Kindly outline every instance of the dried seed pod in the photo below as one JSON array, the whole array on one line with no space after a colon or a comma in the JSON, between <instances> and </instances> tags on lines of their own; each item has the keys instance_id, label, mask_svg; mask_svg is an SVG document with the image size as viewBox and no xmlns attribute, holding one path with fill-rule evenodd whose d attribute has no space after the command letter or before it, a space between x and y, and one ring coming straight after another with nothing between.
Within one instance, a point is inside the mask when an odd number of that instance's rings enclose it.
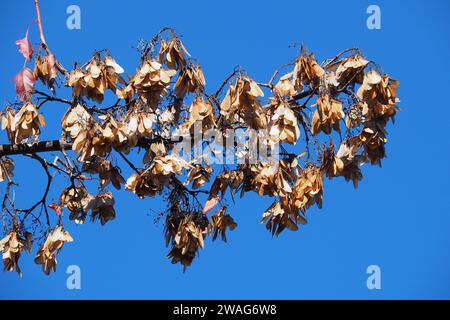
<instances>
[{"instance_id":1,"label":"dried seed pod","mask_svg":"<svg viewBox=\"0 0 450 320\"><path fill-rule=\"evenodd\" d=\"M35 260L35 264L41 264L44 273L48 275L51 271L55 272L57 263L56 256L66 242L73 242L73 239L67 231L63 231L62 226L57 226L54 230L49 233L45 242L39 249L36 255Z\"/></svg>"},{"instance_id":2,"label":"dried seed pod","mask_svg":"<svg viewBox=\"0 0 450 320\"><path fill-rule=\"evenodd\" d=\"M220 233L222 241L227 242L226 235L226 230L227 228L231 231L237 227L237 224L231 216L226 212L226 208L222 207L218 212L211 216L209 228L209 234L213 233L213 241L215 241Z\"/></svg>"}]
</instances>

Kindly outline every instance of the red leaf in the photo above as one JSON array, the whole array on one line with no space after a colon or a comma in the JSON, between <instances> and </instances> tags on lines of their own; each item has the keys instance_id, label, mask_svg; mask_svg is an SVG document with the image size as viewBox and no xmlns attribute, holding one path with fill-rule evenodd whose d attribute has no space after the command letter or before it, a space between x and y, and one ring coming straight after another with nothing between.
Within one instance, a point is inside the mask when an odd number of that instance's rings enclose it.
<instances>
[{"instance_id":1,"label":"red leaf","mask_svg":"<svg viewBox=\"0 0 450 320\"><path fill-rule=\"evenodd\" d=\"M61 207L58 205L54 203L51 204L47 206L49 207L49 208L55 211L57 215L60 215L62 211Z\"/></svg>"},{"instance_id":2,"label":"red leaf","mask_svg":"<svg viewBox=\"0 0 450 320\"><path fill-rule=\"evenodd\" d=\"M27 30L25 38L18 40L14 43L19 46L19 52L23 54L23 55L27 61L30 61L33 54L33 49L31 44L28 38L28 30Z\"/></svg>"},{"instance_id":3,"label":"red leaf","mask_svg":"<svg viewBox=\"0 0 450 320\"><path fill-rule=\"evenodd\" d=\"M34 89L34 87L36 80L33 75L33 73L31 69L27 68L23 68L19 73L15 75L13 79L15 83L16 87L16 92L20 97L21 101L28 100L31 94Z\"/></svg>"},{"instance_id":4,"label":"red leaf","mask_svg":"<svg viewBox=\"0 0 450 320\"><path fill-rule=\"evenodd\" d=\"M216 206L218 202L219 198L217 196L213 198L206 201L203 211L203 214L206 214Z\"/></svg>"}]
</instances>

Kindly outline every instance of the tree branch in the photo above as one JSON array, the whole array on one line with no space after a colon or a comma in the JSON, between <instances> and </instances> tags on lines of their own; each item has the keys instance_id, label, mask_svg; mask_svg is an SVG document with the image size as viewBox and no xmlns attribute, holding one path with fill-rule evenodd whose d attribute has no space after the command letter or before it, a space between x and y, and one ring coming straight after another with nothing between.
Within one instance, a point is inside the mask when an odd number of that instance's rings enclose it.
<instances>
[{"instance_id":1,"label":"tree branch","mask_svg":"<svg viewBox=\"0 0 450 320\"><path fill-rule=\"evenodd\" d=\"M42 141L31 145L25 144L6 144L0 145L0 157L2 156L19 154L36 153L43 152L60 151L63 149L70 149L73 143L57 140L51 140L49 141Z\"/></svg>"},{"instance_id":2,"label":"tree branch","mask_svg":"<svg viewBox=\"0 0 450 320\"><path fill-rule=\"evenodd\" d=\"M73 143L64 141L56 140L52 140L48 141L42 141L31 145L25 144L0 144L0 157L11 155L31 153L49 152L56 151L71 149ZM286 102L290 103L306 97L311 96L315 93L315 90L311 89L300 93L296 95ZM159 140L157 139L143 139L138 142L138 146L146 146L151 143ZM268 107L271 105L266 105L262 107Z\"/></svg>"}]
</instances>

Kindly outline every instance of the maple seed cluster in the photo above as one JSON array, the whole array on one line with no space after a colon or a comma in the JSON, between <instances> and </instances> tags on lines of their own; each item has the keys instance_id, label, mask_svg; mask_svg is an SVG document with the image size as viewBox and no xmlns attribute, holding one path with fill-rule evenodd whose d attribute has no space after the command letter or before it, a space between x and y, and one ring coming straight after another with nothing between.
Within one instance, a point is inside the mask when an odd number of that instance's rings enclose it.
<instances>
[{"instance_id":1,"label":"maple seed cluster","mask_svg":"<svg viewBox=\"0 0 450 320\"><path fill-rule=\"evenodd\" d=\"M241 69L236 69L214 93L207 93L205 76L200 65L195 63L174 30L167 27L141 47L140 61L131 74L125 76L125 71L107 50L97 51L85 64L77 63L73 70L65 70L46 45L40 46L34 59L34 72L25 66L14 78L18 102L7 106L1 113L2 127L14 148L34 146L45 127L44 111L49 100L67 107L61 120L60 151L51 161L36 153L24 152L26 156L38 161L48 177L47 187L41 199L29 209L19 209L10 190L18 186L14 181L14 161L0 152L0 181L7 187L3 203L3 220L8 229L0 243L5 271L16 271L20 274L19 261L21 253L31 251L34 237L39 244L35 262L41 265L45 274L56 271L58 252L73 239L63 226L70 221L83 225L87 219L104 225L114 220L117 214L129 215L131 212L116 212L114 194L123 188L140 198L162 196L167 208L157 216L163 218L168 260L188 268L204 247L208 238L227 241L227 232L236 229L237 224L229 212L231 206L228 202L251 192L272 198L271 204L262 215L261 222L276 237L286 230L296 231L307 222L307 213L313 206L322 207L324 192L324 178L342 177L356 188L362 179L361 165L365 163L380 165L386 154L388 120L393 122L397 111L399 82L379 72L380 68L367 60L358 49L346 50L322 62L304 48L291 63L275 71L268 83L257 82ZM231 165L216 165L209 160L208 151L189 149L184 151L194 157L185 158L178 153L173 138L180 135L192 140L212 129L223 141L230 137L228 133L239 129L247 132L254 131L261 137L258 147L275 156L251 160L252 139L245 139L242 150L233 153L239 161ZM32 62L34 50L26 33L26 37L16 42L27 64ZM48 191L54 179L64 179L66 187L52 198ZM56 95L56 88L62 85L71 89L71 96L65 99ZM50 89L50 94L35 89L37 85ZM111 106L104 101L117 101ZM164 37L166 31L172 31L170 36Z\"/></svg>"}]
</instances>

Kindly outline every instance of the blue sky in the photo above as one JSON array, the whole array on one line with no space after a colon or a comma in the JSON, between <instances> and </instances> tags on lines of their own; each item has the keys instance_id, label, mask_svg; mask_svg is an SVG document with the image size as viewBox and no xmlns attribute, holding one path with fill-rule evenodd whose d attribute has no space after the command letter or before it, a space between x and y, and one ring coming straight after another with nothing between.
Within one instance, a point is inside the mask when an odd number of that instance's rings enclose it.
<instances>
[{"instance_id":1,"label":"blue sky","mask_svg":"<svg viewBox=\"0 0 450 320\"><path fill-rule=\"evenodd\" d=\"M228 244L208 241L200 256L183 275L180 265L171 265L167 259L161 224L154 224L152 211L164 208L159 198L140 200L130 193L117 193L117 219L103 227L96 223L87 223L80 227L66 224L76 242L66 245L58 257L58 272L46 277L28 254L20 259L24 275L20 280L15 273L0 273L0 298L138 298L204 298L283 298L287 299L328 298L378 299L385 298L450 298L450 250L449 162L450 150L447 122L450 118L447 95L450 89L450 44L448 39L450 6L448 1L264 1L179 1L161 2L139 1L40 1L46 38L56 57L69 67L74 61L86 61L95 49L109 48L116 60L131 74L139 62L135 48L139 38L151 38L162 26L173 26L182 34L184 44L203 67L209 91L214 91L237 64L241 65L255 80L267 82L274 70L290 60L297 52L288 45L302 42L322 60L350 47L357 47L402 84L399 91L401 111L394 126L389 126L387 157L383 162L383 168L363 166L364 179L357 190L340 179L325 182L323 210L312 208L309 212L309 223L298 232L285 232L276 240L259 223L262 214L272 201L249 193L229 209L239 226L229 236ZM28 23L35 18L33 0L4 2L0 15L1 40L0 45L0 99L3 108L14 97L13 77L24 63L13 42L23 37ZM45 176L32 161L17 158L16 180L20 183L16 199L25 206L36 200L45 184ZM47 104L44 111L48 124L43 133L42 138L56 138L65 105ZM380 265L382 274L382 290L368 290L366 286L366 267L373 264ZM382 14L382 30L368 30L366 8L371 4L379 4ZM81 267L81 290L67 290L65 270L70 264ZM81 7L81 30L68 30L66 9L71 3ZM33 44L38 42L37 27L33 26L30 35ZM57 184L53 188L55 195L65 185ZM0 141L6 143L6 135L3 131Z\"/></svg>"}]
</instances>

